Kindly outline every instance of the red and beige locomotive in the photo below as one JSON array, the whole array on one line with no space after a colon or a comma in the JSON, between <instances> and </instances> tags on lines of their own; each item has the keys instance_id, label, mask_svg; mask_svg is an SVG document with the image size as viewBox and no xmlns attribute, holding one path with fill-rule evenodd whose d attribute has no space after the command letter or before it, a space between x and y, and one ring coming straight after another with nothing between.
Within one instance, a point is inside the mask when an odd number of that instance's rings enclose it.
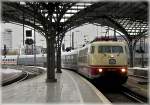
<instances>
[{"instance_id":1,"label":"red and beige locomotive","mask_svg":"<svg viewBox=\"0 0 150 105\"><path fill-rule=\"evenodd\" d=\"M96 41L91 43L84 47L76 50L72 50L71 52L66 52L62 53L62 67L75 70L86 77L92 79L97 79L101 77L104 77L111 74L117 76L118 79L121 84L126 82L128 77L127 75L128 67L128 56L127 52L128 52L127 46L125 42L113 41L109 40L107 41L103 41L99 40L101 41Z\"/></svg>"}]
</instances>

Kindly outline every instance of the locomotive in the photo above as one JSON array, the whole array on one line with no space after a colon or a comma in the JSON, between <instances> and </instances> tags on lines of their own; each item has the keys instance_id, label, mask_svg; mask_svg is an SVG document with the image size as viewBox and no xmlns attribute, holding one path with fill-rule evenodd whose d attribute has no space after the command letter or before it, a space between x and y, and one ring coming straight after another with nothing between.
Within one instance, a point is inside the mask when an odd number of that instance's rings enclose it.
<instances>
[{"instance_id":1,"label":"locomotive","mask_svg":"<svg viewBox=\"0 0 150 105\"><path fill-rule=\"evenodd\" d=\"M113 76L113 79L117 77L116 82L118 82L122 84L126 82L128 77L127 75L128 69L128 52L127 45L125 42L113 41L109 40L111 41L97 41L93 42L82 48L75 50L70 51L72 52L66 52L62 53L62 67L65 68L74 70L79 73L90 79L94 80L98 79L102 77L108 77Z\"/></svg>"}]
</instances>

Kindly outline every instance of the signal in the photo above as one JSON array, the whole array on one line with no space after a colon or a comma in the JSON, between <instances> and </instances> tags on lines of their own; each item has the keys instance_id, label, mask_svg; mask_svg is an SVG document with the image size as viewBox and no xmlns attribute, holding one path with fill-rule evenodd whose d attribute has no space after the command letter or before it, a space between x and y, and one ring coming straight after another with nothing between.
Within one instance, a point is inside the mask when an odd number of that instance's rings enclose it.
<instances>
[{"instance_id":1,"label":"signal","mask_svg":"<svg viewBox=\"0 0 150 105\"><path fill-rule=\"evenodd\" d=\"M32 45L34 43L33 40L33 39L28 38L25 40L25 44L30 45Z\"/></svg>"},{"instance_id":2,"label":"signal","mask_svg":"<svg viewBox=\"0 0 150 105\"><path fill-rule=\"evenodd\" d=\"M26 30L26 37L32 37L32 30Z\"/></svg>"}]
</instances>

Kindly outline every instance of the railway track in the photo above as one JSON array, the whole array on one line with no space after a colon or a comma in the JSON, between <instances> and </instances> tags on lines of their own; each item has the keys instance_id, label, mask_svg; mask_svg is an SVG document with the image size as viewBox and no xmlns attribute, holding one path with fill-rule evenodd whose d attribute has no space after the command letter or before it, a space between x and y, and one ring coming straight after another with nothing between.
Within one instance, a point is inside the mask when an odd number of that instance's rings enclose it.
<instances>
[{"instance_id":1,"label":"railway track","mask_svg":"<svg viewBox=\"0 0 150 105\"><path fill-rule=\"evenodd\" d=\"M112 82L107 85L106 86L107 82L101 82L103 81L99 82L101 81L98 82L92 81L86 78L90 82L99 90L113 103L118 103L116 104L120 103L123 104L121 103L130 104L136 104L134 103L138 104L136 103L144 104L148 103L148 98L141 95L137 93L122 85L123 86L119 85L115 85L117 86L113 85L115 84L115 81ZM144 77L139 76L141 77L133 75L133 77L134 77L146 80L148 79ZM78 74L80 75L79 72Z\"/></svg>"},{"instance_id":2,"label":"railway track","mask_svg":"<svg viewBox=\"0 0 150 105\"><path fill-rule=\"evenodd\" d=\"M111 82L108 83L108 81L106 82L91 82L94 86L104 94L104 96L106 96L110 101L111 102L114 104L123 104L121 103L128 104L136 104L138 103L143 104L147 104L148 102L148 96L145 96L141 94L137 91L131 90L130 87L129 88L126 84L125 86L123 85L115 85L115 81Z\"/></svg>"},{"instance_id":3,"label":"railway track","mask_svg":"<svg viewBox=\"0 0 150 105\"><path fill-rule=\"evenodd\" d=\"M128 103L132 104L136 104L134 103L138 104L136 103L144 104L148 103L148 98L141 95L135 92L134 92L126 87L122 86L118 87L112 87L114 88L108 87L107 88L105 87L96 86L111 102L117 104L115 103L119 104L117 103L121 104L120 103L130 104Z\"/></svg>"},{"instance_id":4,"label":"railway track","mask_svg":"<svg viewBox=\"0 0 150 105\"><path fill-rule=\"evenodd\" d=\"M136 75L129 75L129 78L134 81L138 83L138 84L145 85L143 84L148 84L149 80L148 82L148 77Z\"/></svg>"},{"instance_id":5,"label":"railway track","mask_svg":"<svg viewBox=\"0 0 150 105\"><path fill-rule=\"evenodd\" d=\"M144 79L148 79L148 77L144 76L134 75L130 74L129 76L139 78Z\"/></svg>"},{"instance_id":6,"label":"railway track","mask_svg":"<svg viewBox=\"0 0 150 105\"><path fill-rule=\"evenodd\" d=\"M22 75L19 76L14 78L11 80L11 77L9 81L9 79L1 83L2 86L10 85L11 84L15 82L15 83L18 82L24 81L24 80L32 78L39 75L43 73L45 73L45 71L38 68L32 67L21 66L17 66L11 65L12 66L7 65L7 68L15 69L20 70L23 72Z\"/></svg>"},{"instance_id":7,"label":"railway track","mask_svg":"<svg viewBox=\"0 0 150 105\"><path fill-rule=\"evenodd\" d=\"M25 80L29 77L29 73L28 72L24 72L23 70L22 76L21 74L19 77L9 80L9 79L3 82L2 81L2 86L10 85L10 84L14 83L18 83Z\"/></svg>"},{"instance_id":8,"label":"railway track","mask_svg":"<svg viewBox=\"0 0 150 105\"><path fill-rule=\"evenodd\" d=\"M148 98L137 93L132 91L129 89L123 86L121 88L121 93L126 96L128 97L134 101L138 103L139 103L143 104L148 103Z\"/></svg>"},{"instance_id":9,"label":"railway track","mask_svg":"<svg viewBox=\"0 0 150 105\"><path fill-rule=\"evenodd\" d=\"M29 74L34 75L38 75L45 72L45 71L42 70L34 67L25 66L21 65L7 65L7 68L15 69L20 70L27 72L29 72Z\"/></svg>"}]
</instances>

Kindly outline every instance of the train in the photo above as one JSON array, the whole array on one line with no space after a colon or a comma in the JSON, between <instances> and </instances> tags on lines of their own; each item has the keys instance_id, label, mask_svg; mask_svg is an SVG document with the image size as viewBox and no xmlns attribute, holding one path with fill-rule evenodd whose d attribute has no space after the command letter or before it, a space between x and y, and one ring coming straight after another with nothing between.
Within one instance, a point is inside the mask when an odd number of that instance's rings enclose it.
<instances>
[{"instance_id":1,"label":"train","mask_svg":"<svg viewBox=\"0 0 150 105\"><path fill-rule=\"evenodd\" d=\"M122 84L126 82L128 77L127 75L128 71L128 57L127 44L123 42L115 41L95 41L79 49L68 51L70 52L62 52L62 57L61 55L62 63L62 68L71 69L79 73L87 78L92 80L96 80L103 77L113 76L113 79L117 77L116 82L118 82ZM3 56L2 55L1 64L7 64L30 65L34 65L34 55L17 55L11 56L7 55L6 58ZM43 66L45 63L46 65L46 54L39 54L37 55L36 56L36 65Z\"/></svg>"},{"instance_id":2,"label":"train","mask_svg":"<svg viewBox=\"0 0 150 105\"><path fill-rule=\"evenodd\" d=\"M69 51L71 52L66 52L62 53L62 68L65 68L74 70L79 73L83 75L87 78L92 80L96 80L103 77L110 77L110 75L113 79L116 78L115 81L122 84L126 82L128 77L127 75L128 71L128 50L127 45L125 42L111 41L96 41L87 45L80 49Z\"/></svg>"}]
</instances>

